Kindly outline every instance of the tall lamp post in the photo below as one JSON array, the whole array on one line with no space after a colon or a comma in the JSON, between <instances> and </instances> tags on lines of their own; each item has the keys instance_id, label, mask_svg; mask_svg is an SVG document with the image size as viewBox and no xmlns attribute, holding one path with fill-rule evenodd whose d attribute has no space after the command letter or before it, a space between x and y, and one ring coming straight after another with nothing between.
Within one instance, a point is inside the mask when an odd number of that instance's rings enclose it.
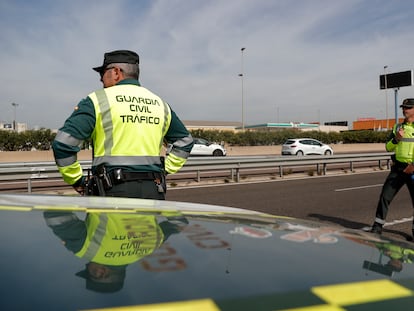
<instances>
[{"instance_id":1,"label":"tall lamp post","mask_svg":"<svg viewBox=\"0 0 414 311\"><path fill-rule=\"evenodd\" d=\"M14 108L14 113L13 126L13 130L16 131L16 107L19 105L15 103L11 103L11 104Z\"/></svg>"},{"instance_id":2,"label":"tall lamp post","mask_svg":"<svg viewBox=\"0 0 414 311\"><path fill-rule=\"evenodd\" d=\"M244 71L243 56L243 52L245 49L243 46L241 49L241 72L239 75L241 78L241 92L242 110L242 129L244 132L245 127L244 116Z\"/></svg>"},{"instance_id":3,"label":"tall lamp post","mask_svg":"<svg viewBox=\"0 0 414 311\"><path fill-rule=\"evenodd\" d=\"M387 73L386 69L388 68L387 64L385 67L384 65L384 80L385 92L386 106L385 110L386 118L386 123L387 131L389 128L389 124L388 107L388 103L387 86Z\"/></svg>"}]
</instances>

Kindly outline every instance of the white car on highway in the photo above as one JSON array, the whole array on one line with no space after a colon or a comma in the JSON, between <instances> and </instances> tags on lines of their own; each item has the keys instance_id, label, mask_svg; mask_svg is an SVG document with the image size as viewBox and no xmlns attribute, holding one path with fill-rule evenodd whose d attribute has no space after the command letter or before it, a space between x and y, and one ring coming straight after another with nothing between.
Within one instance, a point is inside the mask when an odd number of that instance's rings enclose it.
<instances>
[{"instance_id":1,"label":"white car on highway","mask_svg":"<svg viewBox=\"0 0 414 311\"><path fill-rule=\"evenodd\" d=\"M219 144L212 142L207 141L206 139L200 138L193 138L194 140L194 145L191 151L190 155L193 156L225 156L226 154L226 150L223 145L224 144Z\"/></svg>"},{"instance_id":2,"label":"white car on highway","mask_svg":"<svg viewBox=\"0 0 414 311\"><path fill-rule=\"evenodd\" d=\"M332 155L333 151L330 146L319 141L315 139L309 138L299 138L295 139L290 139L286 140L284 144L283 143L282 148L281 155L295 155L299 156L308 155Z\"/></svg>"}]
</instances>

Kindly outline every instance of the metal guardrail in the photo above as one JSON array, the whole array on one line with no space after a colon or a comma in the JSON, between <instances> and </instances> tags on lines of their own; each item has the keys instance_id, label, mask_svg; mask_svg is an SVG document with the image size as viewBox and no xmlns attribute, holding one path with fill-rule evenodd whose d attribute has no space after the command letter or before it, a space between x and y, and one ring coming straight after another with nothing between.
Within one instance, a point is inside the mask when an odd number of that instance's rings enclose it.
<instances>
[{"instance_id":1,"label":"metal guardrail","mask_svg":"<svg viewBox=\"0 0 414 311\"><path fill-rule=\"evenodd\" d=\"M229 171L232 181L240 182L240 174L242 170L263 169L277 169L280 177L283 177L284 171L292 167L309 166L315 166L317 172L325 176L329 167L340 164L345 164L349 165L349 170L353 172L355 163L359 164L377 162L380 169L385 161L386 168L390 167L391 157L392 153L380 153L344 154L329 156L306 156L302 157L290 156L255 156L233 157L191 157L177 175L185 173L195 173L198 182L200 182L202 172L225 171ZM0 163L0 182L4 182L16 180L27 180L28 192L31 192L32 185L32 181L39 179L45 179L62 178L54 162L17 162L15 163ZM85 171L91 167L91 161L79 161Z\"/></svg>"},{"instance_id":2,"label":"metal guardrail","mask_svg":"<svg viewBox=\"0 0 414 311\"><path fill-rule=\"evenodd\" d=\"M55 162L11 162L7 163L0 163L0 183L5 183L15 181L27 181L27 188L29 193L33 192L32 191L32 185L33 181L41 179L43 180L52 179L62 179L61 175L58 170ZM91 165L91 161L80 161L82 166L86 171Z\"/></svg>"},{"instance_id":3,"label":"metal guardrail","mask_svg":"<svg viewBox=\"0 0 414 311\"><path fill-rule=\"evenodd\" d=\"M374 153L348 154L328 156L305 156L301 157L291 156L258 156L242 157L212 158L198 159L190 158L186 164L180 171L180 173L187 172L197 172L197 181L200 182L201 176L201 172L206 171L215 171L230 170L231 179L240 182L240 172L243 170L254 169L277 168L280 177L283 177L284 171L289 168L293 167L308 166L315 166L317 172L326 175L329 166L337 164L349 164L349 171L354 171L354 163L368 163L377 162L378 167L381 168L384 161L387 168L390 169L391 157L392 153L384 152L386 153Z\"/></svg>"}]
</instances>

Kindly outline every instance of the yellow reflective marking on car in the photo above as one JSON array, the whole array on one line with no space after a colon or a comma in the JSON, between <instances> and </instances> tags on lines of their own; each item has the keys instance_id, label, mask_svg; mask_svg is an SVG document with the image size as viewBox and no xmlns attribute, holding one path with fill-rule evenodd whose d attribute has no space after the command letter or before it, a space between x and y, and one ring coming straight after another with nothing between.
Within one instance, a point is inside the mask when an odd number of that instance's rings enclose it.
<instances>
[{"instance_id":1,"label":"yellow reflective marking on car","mask_svg":"<svg viewBox=\"0 0 414 311\"><path fill-rule=\"evenodd\" d=\"M312 288L312 292L322 299L331 304L341 306L359 304L396 298L406 297L414 295L412 291L388 280L378 280L374 281L360 282L336 285L316 287Z\"/></svg>"},{"instance_id":2,"label":"yellow reflective marking on car","mask_svg":"<svg viewBox=\"0 0 414 311\"><path fill-rule=\"evenodd\" d=\"M346 311L346 309L344 309L338 306L326 305L315 305L317 306L303 307L295 308L291 309L277 310L280 311Z\"/></svg>"},{"instance_id":3,"label":"yellow reflective marking on car","mask_svg":"<svg viewBox=\"0 0 414 311\"><path fill-rule=\"evenodd\" d=\"M110 308L98 309L89 309L84 311L109 311L107 310L116 311L126 311L124 310L133 311L195 311L193 310L202 311L221 311L217 306L212 300L208 299L202 299L200 300L195 300L169 303L153 304L137 306L130 306Z\"/></svg>"},{"instance_id":4,"label":"yellow reflective marking on car","mask_svg":"<svg viewBox=\"0 0 414 311\"><path fill-rule=\"evenodd\" d=\"M33 209L30 207L24 207L8 206L0 206L0 210L18 211L30 211Z\"/></svg>"},{"instance_id":5,"label":"yellow reflective marking on car","mask_svg":"<svg viewBox=\"0 0 414 311\"><path fill-rule=\"evenodd\" d=\"M47 206L43 205L39 206L40 205L34 205L33 208L33 210L38 210L42 211L46 210L61 211L86 211L87 209L82 207L72 206Z\"/></svg>"}]
</instances>

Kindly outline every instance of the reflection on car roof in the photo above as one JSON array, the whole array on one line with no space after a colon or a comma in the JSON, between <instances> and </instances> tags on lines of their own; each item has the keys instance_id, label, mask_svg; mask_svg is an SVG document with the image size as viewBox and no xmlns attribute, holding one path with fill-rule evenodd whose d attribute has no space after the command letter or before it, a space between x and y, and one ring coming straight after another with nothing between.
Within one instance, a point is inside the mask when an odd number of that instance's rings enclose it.
<instances>
[{"instance_id":1,"label":"reflection on car roof","mask_svg":"<svg viewBox=\"0 0 414 311\"><path fill-rule=\"evenodd\" d=\"M414 248L412 243L373 235L369 233L328 224L229 207L178 202L120 198L0 194L0 229L2 245L0 264L2 278L0 308L4 310L40 310L47 309L72 310L105 309L136 306L137 310L242 310L307 310L311 307L320 310L390 309L401 310L414 303ZM106 273L102 281L95 272L96 265ZM24 292L24 299L16 299L16 292Z\"/></svg>"}]
</instances>

